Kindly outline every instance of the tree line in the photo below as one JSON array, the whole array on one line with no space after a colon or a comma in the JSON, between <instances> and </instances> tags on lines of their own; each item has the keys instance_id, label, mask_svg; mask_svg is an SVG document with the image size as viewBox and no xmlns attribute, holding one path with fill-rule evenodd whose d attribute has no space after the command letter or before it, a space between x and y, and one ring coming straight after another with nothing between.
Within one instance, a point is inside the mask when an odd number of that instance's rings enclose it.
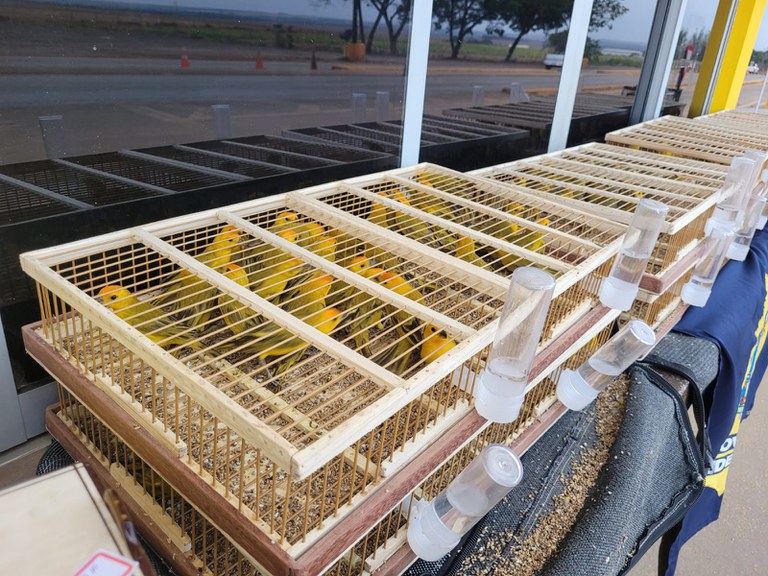
<instances>
[{"instance_id":1,"label":"tree line","mask_svg":"<svg viewBox=\"0 0 768 576\"><path fill-rule=\"evenodd\" d=\"M474 33L475 29L484 24L486 33L504 36L507 31L513 31L512 41L504 59L509 62L521 39L527 34L538 31L547 32L568 26L573 6L573 0L433 0L433 22L435 30L443 31L447 34L451 48L450 57L456 60L466 39ZM349 41L366 43L366 53L371 53L374 38L382 27L386 30L390 54L398 56L398 42L410 20L412 0L351 0L353 9L352 28L349 35ZM591 31L610 27L613 21L627 11L622 0L594 0L590 26ZM377 16L366 31L362 17L364 4L373 8Z\"/></svg>"}]
</instances>

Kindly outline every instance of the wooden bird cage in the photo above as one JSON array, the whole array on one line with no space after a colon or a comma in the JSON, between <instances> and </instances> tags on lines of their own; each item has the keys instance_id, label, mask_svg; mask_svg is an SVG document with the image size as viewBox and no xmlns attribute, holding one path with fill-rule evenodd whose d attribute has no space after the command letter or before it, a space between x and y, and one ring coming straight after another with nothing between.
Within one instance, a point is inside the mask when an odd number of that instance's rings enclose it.
<instances>
[{"instance_id":1,"label":"wooden bird cage","mask_svg":"<svg viewBox=\"0 0 768 576\"><path fill-rule=\"evenodd\" d=\"M36 280L43 321L35 334L52 349L51 361L63 360L75 367L84 378L122 407L170 456L186 464L198 481L226 498L222 502L250 527L253 547L284 566L322 538L374 488L402 467L456 421L472 411L473 386L493 337L509 279L374 225L327 202L327 198L354 195L356 187L348 184L322 187L192 215L23 255L22 266ZM620 227L534 198L541 210L552 210L552 230L535 224L559 259L495 240L492 245L519 264L527 260L552 269L558 278L544 346L594 308L594 293L618 247ZM360 331L354 314L323 330L310 318L350 301L378 319L363 344L354 339ZM397 292L352 270L352 263L362 255L424 289L424 294ZM421 349L429 326L455 346L434 361ZM265 281L277 279L279 270L292 272L285 289L266 299L257 294ZM278 216L290 210L303 234L292 239L275 228ZM320 310L306 311L313 303L299 296L316 290L319 279L329 288ZM562 225L606 241L606 247L557 229ZM429 221L436 229L465 230L463 226L441 219ZM249 282L242 284L225 274L244 269ZM293 364L280 370L286 353L293 354ZM359 204L369 203L361 187Z\"/></svg>"},{"instance_id":2,"label":"wooden bird cage","mask_svg":"<svg viewBox=\"0 0 768 576\"><path fill-rule=\"evenodd\" d=\"M606 134L605 139L607 143L660 153L664 155L701 160L730 166L733 157L742 155L746 149L765 150L768 146L768 138L765 134L742 130L738 127L728 128L699 121L672 116L666 116Z\"/></svg>"},{"instance_id":3,"label":"wooden bird cage","mask_svg":"<svg viewBox=\"0 0 768 576\"><path fill-rule=\"evenodd\" d=\"M655 250L650 259L641 287L652 292L661 293L693 264L695 248L703 237L705 223L718 199L727 168L720 165L666 156L609 145L591 144L480 170L472 174L504 183L509 189L551 199L626 225L631 222L636 204L643 197L663 202L670 208Z\"/></svg>"},{"instance_id":4,"label":"wooden bird cage","mask_svg":"<svg viewBox=\"0 0 768 576\"><path fill-rule=\"evenodd\" d=\"M655 329L669 318L679 306L683 305L681 297L683 287L691 278L693 271L693 265L660 294L652 293L641 289L629 312L622 315L622 320L633 318L642 320Z\"/></svg>"},{"instance_id":5,"label":"wooden bird cage","mask_svg":"<svg viewBox=\"0 0 768 576\"><path fill-rule=\"evenodd\" d=\"M711 127L718 127L745 132L765 135L768 130L768 114L742 110L726 110L695 118L696 121Z\"/></svg>"},{"instance_id":6,"label":"wooden bird cage","mask_svg":"<svg viewBox=\"0 0 768 576\"><path fill-rule=\"evenodd\" d=\"M74 459L86 464L91 475L118 493L136 523L140 533L174 570L180 576L268 576L268 572L258 569L258 563L214 525L187 499L159 473L140 457L110 428L64 387L58 384L59 406L46 412L46 427Z\"/></svg>"},{"instance_id":7,"label":"wooden bird cage","mask_svg":"<svg viewBox=\"0 0 768 576\"><path fill-rule=\"evenodd\" d=\"M388 557L387 546L393 552L404 545L408 511L398 503L411 492L422 498L432 498L449 482L488 444L496 442L513 442L518 449L533 443L565 410L555 403L554 394L557 380L563 368L576 368L610 337L617 313L611 311L580 332L578 338L568 338L568 346L548 353L557 357L557 363L540 356L534 365L529 390L519 416L514 423L502 425L488 423L473 412L465 416L459 426L452 428L405 470L387 479L385 484L366 498L364 506L347 516L337 530L348 535L351 525L360 531L347 550L308 552L306 560L301 556L285 565L277 565L271 558L249 553L249 541L242 544L236 539L249 524L219 502L223 492L209 485L200 493L200 482L190 478L198 466L168 456L167 448L153 449L158 441L144 428L138 429L128 414L103 391L93 386L70 362L50 360L57 353L27 326L25 336L39 341L29 348L50 370L59 382L60 411L48 414L49 428L71 453L98 470L102 478L122 489L125 500L135 504L134 514L150 522L143 527L148 532L150 541L167 555L172 554L172 564L182 574L188 574L190 565L202 573L225 574L234 576L270 574L364 574ZM364 513L371 510L377 511L374 516Z\"/></svg>"}]
</instances>

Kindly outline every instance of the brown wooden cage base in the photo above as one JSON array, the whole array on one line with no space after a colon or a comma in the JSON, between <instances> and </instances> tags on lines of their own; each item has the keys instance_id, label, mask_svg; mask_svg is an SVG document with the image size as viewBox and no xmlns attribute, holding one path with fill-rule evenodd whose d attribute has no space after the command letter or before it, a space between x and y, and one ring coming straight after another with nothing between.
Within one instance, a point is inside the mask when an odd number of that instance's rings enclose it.
<instances>
[{"instance_id":1,"label":"brown wooden cage base","mask_svg":"<svg viewBox=\"0 0 768 576\"><path fill-rule=\"evenodd\" d=\"M121 408L45 341L36 331L37 324L24 327L23 334L27 350L50 374L72 392L101 420L108 423L118 435L130 442L135 452L162 476L171 480L174 487L199 508L215 525L226 529L227 535L260 561L262 567L274 575L317 574L347 550L435 469L488 424L473 409L397 473L381 482L354 510L335 525L318 541L295 559L275 545L266 535L252 527L223 496L208 484L163 443L145 428L139 425ZM531 373L532 379L551 366L572 346L584 338L585 333L599 322L616 316L613 311L597 305L575 325L538 354ZM531 426L517 439L517 443L532 443L556 421L557 410Z\"/></svg>"},{"instance_id":2,"label":"brown wooden cage base","mask_svg":"<svg viewBox=\"0 0 768 576\"><path fill-rule=\"evenodd\" d=\"M129 494L109 473L104 467L75 436L57 415L59 405L54 405L47 408L45 415L45 424L48 431L65 449L75 460L84 464L95 485L101 490L110 488L116 492L120 500L126 507L139 533L151 546L156 553L162 557L179 576L199 576L199 570L164 534L161 528L142 509Z\"/></svg>"}]
</instances>

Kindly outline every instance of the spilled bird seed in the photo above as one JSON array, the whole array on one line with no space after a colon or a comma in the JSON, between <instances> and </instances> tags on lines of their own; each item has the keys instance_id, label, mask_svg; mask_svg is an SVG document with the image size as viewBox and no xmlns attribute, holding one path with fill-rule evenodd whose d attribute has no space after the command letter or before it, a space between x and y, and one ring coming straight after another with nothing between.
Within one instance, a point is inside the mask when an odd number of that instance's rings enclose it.
<instances>
[{"instance_id":1,"label":"spilled bird seed","mask_svg":"<svg viewBox=\"0 0 768 576\"><path fill-rule=\"evenodd\" d=\"M596 426L598 441L594 447L580 450L577 461L572 467L572 474L566 478L562 478L563 490L553 498L552 512L540 518L535 529L523 540L512 531L492 531L485 527L478 538L484 545L465 559L457 573L469 576L534 576L548 559L557 553L558 548L564 537L569 533L585 503L591 488L595 483L604 464L608 461L610 450L616 438L622 422L627 392L628 377L623 375L616 379L597 399L596 409L597 413Z\"/></svg>"}]
</instances>

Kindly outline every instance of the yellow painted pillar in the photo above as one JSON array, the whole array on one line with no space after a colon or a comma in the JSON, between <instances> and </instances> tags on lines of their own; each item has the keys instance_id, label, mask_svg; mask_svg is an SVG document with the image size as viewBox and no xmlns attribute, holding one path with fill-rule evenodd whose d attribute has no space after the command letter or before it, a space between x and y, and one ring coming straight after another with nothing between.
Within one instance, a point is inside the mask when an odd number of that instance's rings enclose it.
<instances>
[{"instance_id":1,"label":"yellow painted pillar","mask_svg":"<svg viewBox=\"0 0 768 576\"><path fill-rule=\"evenodd\" d=\"M736 106L753 50L756 38L768 0L720 0L692 99L689 115L693 117L732 108ZM715 82L708 110L704 109L711 82ZM728 30L729 18L734 2L736 6L730 31ZM718 70L718 60L721 44L723 48ZM724 45L722 40L726 37Z\"/></svg>"}]
</instances>

